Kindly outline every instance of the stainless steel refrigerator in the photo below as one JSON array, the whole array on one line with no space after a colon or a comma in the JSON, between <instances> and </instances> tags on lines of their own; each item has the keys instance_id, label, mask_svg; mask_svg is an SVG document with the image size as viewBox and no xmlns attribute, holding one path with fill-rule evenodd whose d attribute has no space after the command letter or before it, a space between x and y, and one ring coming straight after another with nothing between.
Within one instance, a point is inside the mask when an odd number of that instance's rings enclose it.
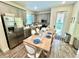
<instances>
[{"instance_id":1,"label":"stainless steel refrigerator","mask_svg":"<svg viewBox=\"0 0 79 59\"><path fill-rule=\"evenodd\" d=\"M1 17L4 29L6 37L7 43L9 48L11 49L17 46L23 41L24 37L23 23L23 20L21 18L12 16L8 15L10 16L2 15L1 16Z\"/></svg>"}]
</instances>

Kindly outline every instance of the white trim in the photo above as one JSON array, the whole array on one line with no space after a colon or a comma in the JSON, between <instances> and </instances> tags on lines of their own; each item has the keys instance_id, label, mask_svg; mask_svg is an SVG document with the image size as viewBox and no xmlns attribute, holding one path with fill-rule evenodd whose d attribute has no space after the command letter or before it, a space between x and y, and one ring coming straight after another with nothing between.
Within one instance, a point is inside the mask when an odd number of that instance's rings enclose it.
<instances>
[{"instance_id":1,"label":"white trim","mask_svg":"<svg viewBox=\"0 0 79 59\"><path fill-rule=\"evenodd\" d=\"M0 48L2 51L3 52L5 52L9 50L9 48L3 49Z\"/></svg>"},{"instance_id":2,"label":"white trim","mask_svg":"<svg viewBox=\"0 0 79 59\"><path fill-rule=\"evenodd\" d=\"M21 9L26 10L24 7L13 2L9 1L0 1L2 2L13 6Z\"/></svg>"},{"instance_id":3,"label":"white trim","mask_svg":"<svg viewBox=\"0 0 79 59\"><path fill-rule=\"evenodd\" d=\"M14 14L10 13L12 14L9 13L5 13L5 16L15 16L15 14Z\"/></svg>"},{"instance_id":4,"label":"white trim","mask_svg":"<svg viewBox=\"0 0 79 59\"><path fill-rule=\"evenodd\" d=\"M5 34L3 28L2 22L1 19L1 15L0 17L0 28L1 26L0 33L0 49L4 52L8 51L9 50L6 39Z\"/></svg>"},{"instance_id":5,"label":"white trim","mask_svg":"<svg viewBox=\"0 0 79 59\"><path fill-rule=\"evenodd\" d=\"M43 11L41 12L36 13L39 14L51 13L51 11Z\"/></svg>"}]
</instances>

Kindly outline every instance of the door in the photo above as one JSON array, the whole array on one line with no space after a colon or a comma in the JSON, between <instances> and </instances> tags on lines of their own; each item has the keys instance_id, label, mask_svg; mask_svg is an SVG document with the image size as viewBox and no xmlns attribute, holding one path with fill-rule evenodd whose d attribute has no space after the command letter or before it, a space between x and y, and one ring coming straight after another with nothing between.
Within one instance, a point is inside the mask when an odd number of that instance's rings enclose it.
<instances>
[{"instance_id":1,"label":"door","mask_svg":"<svg viewBox=\"0 0 79 59\"><path fill-rule=\"evenodd\" d=\"M65 16L65 12L59 12L57 13L56 24L56 32L58 36L62 36L63 29Z\"/></svg>"}]
</instances>

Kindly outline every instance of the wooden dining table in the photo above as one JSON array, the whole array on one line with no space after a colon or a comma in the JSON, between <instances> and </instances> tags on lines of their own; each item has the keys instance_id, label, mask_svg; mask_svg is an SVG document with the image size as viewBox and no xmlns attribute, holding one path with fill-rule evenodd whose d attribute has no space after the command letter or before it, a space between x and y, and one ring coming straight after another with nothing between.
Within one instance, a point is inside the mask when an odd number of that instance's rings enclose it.
<instances>
[{"instance_id":1,"label":"wooden dining table","mask_svg":"<svg viewBox=\"0 0 79 59\"><path fill-rule=\"evenodd\" d=\"M54 32L53 29L49 29L49 30L44 32L44 37L41 38L40 36L41 40L42 41L38 44L36 44L33 42L36 37L39 37L39 35L32 35L29 37L23 40L24 45L25 44L29 44L41 49L46 50L44 51L50 52L51 46L52 45ZM49 32L53 33L49 35L52 37L48 38L45 36L48 32Z\"/></svg>"}]
</instances>

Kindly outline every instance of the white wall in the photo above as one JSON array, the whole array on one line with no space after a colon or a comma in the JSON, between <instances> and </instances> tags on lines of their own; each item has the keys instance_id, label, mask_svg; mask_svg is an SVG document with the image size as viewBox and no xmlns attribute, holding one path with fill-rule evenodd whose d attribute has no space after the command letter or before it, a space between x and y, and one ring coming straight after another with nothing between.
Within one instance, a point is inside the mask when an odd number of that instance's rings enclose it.
<instances>
[{"instance_id":1,"label":"white wall","mask_svg":"<svg viewBox=\"0 0 79 59\"><path fill-rule=\"evenodd\" d=\"M39 12L35 15L37 15L37 22L41 23L41 21L42 19L47 20L48 23L50 23L50 11L41 11L43 12Z\"/></svg>"},{"instance_id":2,"label":"white wall","mask_svg":"<svg viewBox=\"0 0 79 59\"><path fill-rule=\"evenodd\" d=\"M4 52L9 50L6 39L3 27L1 19L1 16L0 18L0 49Z\"/></svg>"},{"instance_id":3,"label":"white wall","mask_svg":"<svg viewBox=\"0 0 79 59\"><path fill-rule=\"evenodd\" d=\"M41 22L42 19L47 20L49 23L50 19L50 13L45 13L47 14L38 14L37 17L37 21L40 22Z\"/></svg>"},{"instance_id":4,"label":"white wall","mask_svg":"<svg viewBox=\"0 0 79 59\"><path fill-rule=\"evenodd\" d=\"M78 21L79 21L79 2L75 3L75 5L73 6L73 13L72 13L72 17L75 17L73 18L74 19L74 22L71 23L70 26L69 32L72 35L70 43L72 45L73 44L73 39L75 37L79 39L79 24L78 24ZM75 18L75 19L74 19Z\"/></svg>"},{"instance_id":5,"label":"white wall","mask_svg":"<svg viewBox=\"0 0 79 59\"><path fill-rule=\"evenodd\" d=\"M13 1L1 1L3 2L10 5L14 6L21 9L25 10L27 9L23 8L25 7L18 4Z\"/></svg>"},{"instance_id":6,"label":"white wall","mask_svg":"<svg viewBox=\"0 0 79 59\"><path fill-rule=\"evenodd\" d=\"M57 14L57 12L65 11L66 13L66 15L64 25L63 33L68 32L69 31L69 27L72 17L72 7L74 6L70 5L67 5L69 6L63 6L52 8L51 9L51 14L50 25L51 29L55 24Z\"/></svg>"}]
</instances>

